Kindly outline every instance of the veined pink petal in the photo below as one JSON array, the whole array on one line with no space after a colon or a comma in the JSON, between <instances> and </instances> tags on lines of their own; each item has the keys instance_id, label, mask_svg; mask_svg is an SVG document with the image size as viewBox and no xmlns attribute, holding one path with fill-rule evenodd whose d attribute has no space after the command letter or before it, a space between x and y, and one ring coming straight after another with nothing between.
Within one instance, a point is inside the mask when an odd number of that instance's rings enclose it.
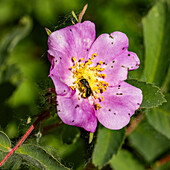
<instances>
[{"instance_id":1,"label":"veined pink petal","mask_svg":"<svg viewBox=\"0 0 170 170\"><path fill-rule=\"evenodd\" d=\"M102 61L106 63L107 64L112 61L114 60L114 58L124 52L124 50L128 48L129 42L127 37L124 33L118 32L114 32L109 35L110 34L103 34L98 37L93 44L91 48L89 54L89 58L93 53L97 53L97 57L93 60L94 64L97 64L98 61Z\"/></svg>"},{"instance_id":2,"label":"veined pink petal","mask_svg":"<svg viewBox=\"0 0 170 170\"><path fill-rule=\"evenodd\" d=\"M119 32L114 32L109 35L110 34L103 34L99 36L93 44L91 49L89 53L89 56L93 54L93 53L97 53L97 57L93 60L93 65L96 66L99 61L103 61L104 63L101 67L105 68L105 69L102 73L107 75L107 78L104 80L109 83L110 86L114 86L118 84L120 82L127 79L128 71L129 70L134 70L138 68L140 63L139 59L135 53L127 51L128 47L128 40L127 36L123 33Z\"/></svg>"},{"instance_id":3,"label":"veined pink petal","mask_svg":"<svg viewBox=\"0 0 170 170\"><path fill-rule=\"evenodd\" d=\"M89 21L86 21L82 23L78 23L72 26L69 26L65 28L58 30L50 34L48 40L49 51L54 51L54 61L57 56L57 53L55 56L55 52L57 51L63 54L63 57L67 58L65 59L70 59L75 56L75 57L78 61L81 57L87 58L88 53L91 46L95 39L95 24Z\"/></svg>"},{"instance_id":4,"label":"veined pink petal","mask_svg":"<svg viewBox=\"0 0 170 170\"><path fill-rule=\"evenodd\" d=\"M63 82L68 85L70 85L72 81L72 73L69 68L71 67L72 63L71 59L69 59L63 56L65 55L61 53L56 51L55 54L55 61L54 58L51 56L53 56L54 50L53 51L49 50L48 51L48 55L50 56L48 56L51 61L51 64L50 75L55 75L55 77L56 77Z\"/></svg>"},{"instance_id":5,"label":"veined pink petal","mask_svg":"<svg viewBox=\"0 0 170 170\"><path fill-rule=\"evenodd\" d=\"M55 90L57 95L61 96L65 96L70 97L74 95L75 91L76 90L73 91L68 85L61 81L58 77L53 74L48 75L50 76L53 81L53 82L55 86Z\"/></svg>"},{"instance_id":6,"label":"veined pink petal","mask_svg":"<svg viewBox=\"0 0 170 170\"><path fill-rule=\"evenodd\" d=\"M95 111L93 106L88 102L88 99L81 99L79 100L77 95L75 94L74 96L70 98L59 96L57 98L57 104L58 104L57 108L59 117L61 118L63 122L70 125L84 128L87 131L89 131L93 133L95 132L97 125L97 119L95 115Z\"/></svg>"},{"instance_id":7,"label":"veined pink petal","mask_svg":"<svg viewBox=\"0 0 170 170\"><path fill-rule=\"evenodd\" d=\"M103 92L104 101L103 101L99 103L101 107L98 111L97 109L96 115L100 123L104 125L106 127L110 129L120 129L128 124L130 120L130 118L139 107L142 101L143 96L142 95L142 91L139 89L125 82L121 82L118 86L108 88L104 94Z\"/></svg>"},{"instance_id":8,"label":"veined pink petal","mask_svg":"<svg viewBox=\"0 0 170 170\"><path fill-rule=\"evenodd\" d=\"M134 70L138 68L140 64L140 63L139 59L135 53L131 52L130 52L125 49L124 53L119 54L121 55L116 56L114 60L107 64L107 66L105 66L105 70L101 73L103 73L107 75L107 78L105 78L105 81L109 83L110 86L114 86L118 84L120 82L127 79L128 74L128 70Z\"/></svg>"}]
</instances>

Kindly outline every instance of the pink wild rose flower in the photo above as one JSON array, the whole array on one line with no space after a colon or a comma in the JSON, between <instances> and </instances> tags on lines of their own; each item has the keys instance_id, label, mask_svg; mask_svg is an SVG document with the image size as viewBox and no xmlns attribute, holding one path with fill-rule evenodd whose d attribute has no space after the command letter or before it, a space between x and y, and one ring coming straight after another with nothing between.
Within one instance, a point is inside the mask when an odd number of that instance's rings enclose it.
<instances>
[{"instance_id":1,"label":"pink wild rose flower","mask_svg":"<svg viewBox=\"0 0 170 170\"><path fill-rule=\"evenodd\" d=\"M48 40L48 57L51 63L50 76L54 83L57 96L57 108L58 114L64 123L70 125L84 128L86 131L95 132L97 125L97 119L104 127L111 129L121 129L129 123L130 118L139 107L143 98L141 90L123 81L127 79L128 71L134 70L138 68L140 63L138 56L134 53L128 51L128 45L129 45L127 36L123 33L117 31L110 34L102 34L95 40L96 37L95 32L95 24L89 21L84 21L86 22L76 24L56 31L50 34Z\"/></svg>"}]
</instances>

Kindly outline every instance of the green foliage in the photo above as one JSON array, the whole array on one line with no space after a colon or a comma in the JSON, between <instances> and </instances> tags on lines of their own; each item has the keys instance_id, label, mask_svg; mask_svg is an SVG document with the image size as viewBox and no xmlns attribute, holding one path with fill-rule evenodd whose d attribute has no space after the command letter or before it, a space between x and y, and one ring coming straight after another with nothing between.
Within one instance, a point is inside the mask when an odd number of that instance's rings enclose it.
<instances>
[{"instance_id":1,"label":"green foliage","mask_svg":"<svg viewBox=\"0 0 170 170\"><path fill-rule=\"evenodd\" d=\"M115 130L117 131L110 130L104 127L102 127L98 129L97 141L96 143L92 157L92 161L94 164L96 166L100 168L101 168L107 164L110 159L111 159L113 155L117 154L118 150L119 150L123 143L125 134L125 130L124 129L120 130Z\"/></svg>"},{"instance_id":2,"label":"green foliage","mask_svg":"<svg viewBox=\"0 0 170 170\"><path fill-rule=\"evenodd\" d=\"M131 153L126 150L122 150L124 149L120 150L116 156L113 156L113 157L110 162L111 167L116 170L143 170L145 169L140 162L135 159Z\"/></svg>"},{"instance_id":3,"label":"green foliage","mask_svg":"<svg viewBox=\"0 0 170 170\"><path fill-rule=\"evenodd\" d=\"M40 169L54 169L65 170L66 168L55 158L43 149L42 147L34 145L28 144L29 145L25 144L21 146L20 147L16 153L18 153L22 155L21 157L27 161L29 161L29 163L39 168Z\"/></svg>"},{"instance_id":4,"label":"green foliage","mask_svg":"<svg viewBox=\"0 0 170 170\"><path fill-rule=\"evenodd\" d=\"M161 0L156 3L156 4L149 12L147 16L143 18L142 22L143 22L144 33L145 53L144 73L143 78L148 82L154 83L159 86L161 86L166 75L170 62L170 58L168 57L170 53L170 47L169 49L170 39L169 33L170 31L170 5L169 0Z\"/></svg>"},{"instance_id":5,"label":"green foliage","mask_svg":"<svg viewBox=\"0 0 170 170\"><path fill-rule=\"evenodd\" d=\"M9 35L6 36L2 43L0 47L0 68L2 67L2 63L3 65L6 59L7 61L8 53L11 52L18 43L20 41L28 35L32 28L32 19L28 16L23 17L20 21L19 26L18 26L12 30L9 34Z\"/></svg>"},{"instance_id":6,"label":"green foliage","mask_svg":"<svg viewBox=\"0 0 170 170\"><path fill-rule=\"evenodd\" d=\"M128 139L129 139L131 146L135 148L143 157L145 160L149 162L152 161L158 157L169 149L170 149L170 143L168 139L159 133L150 125L148 123L146 120L143 120L138 126L135 130L135 131L131 133Z\"/></svg>"},{"instance_id":7,"label":"green foliage","mask_svg":"<svg viewBox=\"0 0 170 170\"><path fill-rule=\"evenodd\" d=\"M141 89L142 91L143 96L143 100L141 106L139 107L144 108L148 108L159 107L157 106L162 105L162 103L166 102L166 98L165 100L163 93L162 95L161 89L153 84L140 81L136 80L128 80L127 82L132 85Z\"/></svg>"},{"instance_id":8,"label":"green foliage","mask_svg":"<svg viewBox=\"0 0 170 170\"><path fill-rule=\"evenodd\" d=\"M164 104L161 107L147 110L146 113L147 118L150 124L157 130L162 134L166 136L169 140L170 138L170 103L168 102ZM168 94L167 97L167 101L170 101L170 94Z\"/></svg>"},{"instance_id":9,"label":"green foliage","mask_svg":"<svg viewBox=\"0 0 170 170\"><path fill-rule=\"evenodd\" d=\"M8 137L4 132L0 131L0 150L2 151L6 151L4 152L9 151L10 147L11 147L11 143L9 138Z\"/></svg>"},{"instance_id":10,"label":"green foliage","mask_svg":"<svg viewBox=\"0 0 170 170\"><path fill-rule=\"evenodd\" d=\"M56 158L47 151L41 147L36 145L29 144L25 144L21 146L20 146L18 150L16 151L16 155L13 155L13 157L15 157L18 159L20 159L20 161L17 160L17 165L16 163L12 163L13 168L23 166L20 164L24 164L24 162L27 162L27 166L32 167L32 166L36 168L37 169L47 169L51 170L56 169L62 170L69 169L63 166ZM1 132L0 133L0 151L4 151L7 152L11 146L11 143L9 139L5 133ZM7 168L9 165L10 164L5 165L4 163L3 168ZM3 152L0 152L2 155L6 155L1 153ZM3 157L1 157L0 160L1 161ZM22 157L22 161L21 159Z\"/></svg>"}]
</instances>

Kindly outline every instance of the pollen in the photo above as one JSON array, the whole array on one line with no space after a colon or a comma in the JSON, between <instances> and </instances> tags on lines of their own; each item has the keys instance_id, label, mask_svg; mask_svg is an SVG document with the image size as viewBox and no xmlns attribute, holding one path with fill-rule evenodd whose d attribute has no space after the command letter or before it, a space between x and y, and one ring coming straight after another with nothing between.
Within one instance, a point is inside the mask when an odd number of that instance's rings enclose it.
<instances>
[{"instance_id":1,"label":"pollen","mask_svg":"<svg viewBox=\"0 0 170 170\"><path fill-rule=\"evenodd\" d=\"M84 92L82 95L85 99L86 95Z\"/></svg>"},{"instance_id":2,"label":"pollen","mask_svg":"<svg viewBox=\"0 0 170 170\"><path fill-rule=\"evenodd\" d=\"M98 110L102 107L97 103L95 106L95 109Z\"/></svg>"},{"instance_id":3,"label":"pollen","mask_svg":"<svg viewBox=\"0 0 170 170\"><path fill-rule=\"evenodd\" d=\"M80 97L87 98L90 96L94 99L94 105L96 110L100 109L101 108L99 104L97 103L97 99L100 99L100 102L104 101L104 97L100 94L106 91L109 85L108 82L104 81L104 80L107 76L106 74L102 73L105 69L104 67L103 69L103 61L99 61L99 62L96 66L93 63L94 58L97 57L97 53L95 53L87 60L86 60L83 58L80 59L79 62L77 62L75 57L72 58L72 61L74 61L73 65L71 68L71 70L73 74L74 81L72 86L70 86L73 90L76 88L78 89L80 93L79 92ZM87 84L82 84L80 80L85 79L86 83Z\"/></svg>"},{"instance_id":4,"label":"pollen","mask_svg":"<svg viewBox=\"0 0 170 170\"><path fill-rule=\"evenodd\" d=\"M72 59L74 63L76 60L75 55Z\"/></svg>"},{"instance_id":5,"label":"pollen","mask_svg":"<svg viewBox=\"0 0 170 170\"><path fill-rule=\"evenodd\" d=\"M96 99L99 97L96 95L93 97Z\"/></svg>"},{"instance_id":6,"label":"pollen","mask_svg":"<svg viewBox=\"0 0 170 170\"><path fill-rule=\"evenodd\" d=\"M73 91L75 89L74 86L70 86L70 87Z\"/></svg>"},{"instance_id":7,"label":"pollen","mask_svg":"<svg viewBox=\"0 0 170 170\"><path fill-rule=\"evenodd\" d=\"M101 98L101 102L104 101L104 97L102 95Z\"/></svg>"},{"instance_id":8,"label":"pollen","mask_svg":"<svg viewBox=\"0 0 170 170\"><path fill-rule=\"evenodd\" d=\"M98 56L97 55L97 53L95 53L91 56L94 57Z\"/></svg>"}]
</instances>

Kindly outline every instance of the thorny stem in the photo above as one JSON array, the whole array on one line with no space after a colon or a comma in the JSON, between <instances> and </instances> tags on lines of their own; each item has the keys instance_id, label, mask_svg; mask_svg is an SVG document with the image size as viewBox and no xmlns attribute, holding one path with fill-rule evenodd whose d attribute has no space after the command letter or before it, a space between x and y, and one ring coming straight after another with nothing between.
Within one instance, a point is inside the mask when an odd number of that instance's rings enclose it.
<instances>
[{"instance_id":1,"label":"thorny stem","mask_svg":"<svg viewBox=\"0 0 170 170\"><path fill-rule=\"evenodd\" d=\"M170 154L161 159L157 161L154 167L152 168L155 169L164 164L168 162L169 160L170 162Z\"/></svg>"},{"instance_id":2,"label":"thorny stem","mask_svg":"<svg viewBox=\"0 0 170 170\"><path fill-rule=\"evenodd\" d=\"M160 160L158 162L159 165L161 165L169 161L170 161L170 154Z\"/></svg>"},{"instance_id":3,"label":"thorny stem","mask_svg":"<svg viewBox=\"0 0 170 170\"><path fill-rule=\"evenodd\" d=\"M7 160L15 151L16 150L20 147L29 135L34 129L37 124L41 121L48 117L49 117L50 113L49 115L49 112L45 111L43 113L39 115L37 119L30 127L18 143L6 156L0 163L0 168Z\"/></svg>"},{"instance_id":4,"label":"thorny stem","mask_svg":"<svg viewBox=\"0 0 170 170\"><path fill-rule=\"evenodd\" d=\"M135 129L142 120L144 119L145 115L141 113L141 114L138 115L126 129L126 136L130 135Z\"/></svg>"}]
</instances>

